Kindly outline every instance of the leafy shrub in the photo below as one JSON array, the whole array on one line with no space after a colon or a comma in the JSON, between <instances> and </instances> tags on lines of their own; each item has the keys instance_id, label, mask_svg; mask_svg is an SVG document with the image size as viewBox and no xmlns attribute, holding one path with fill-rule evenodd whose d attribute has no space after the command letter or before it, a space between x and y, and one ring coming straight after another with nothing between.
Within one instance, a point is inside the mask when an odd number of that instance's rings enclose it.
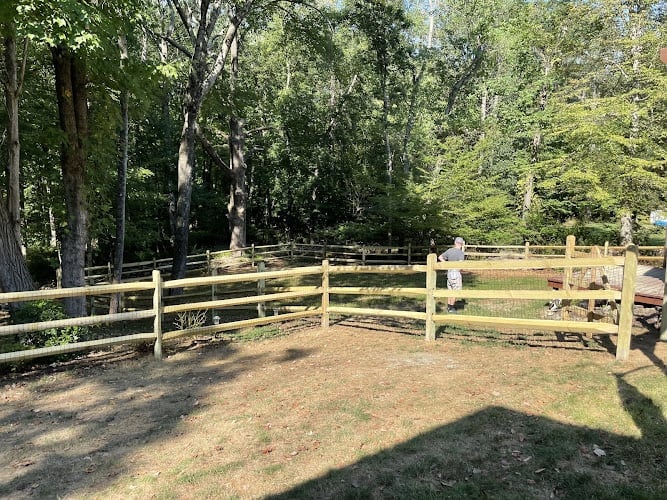
<instances>
[{"instance_id":1,"label":"leafy shrub","mask_svg":"<svg viewBox=\"0 0 667 500\"><path fill-rule=\"evenodd\" d=\"M80 340L88 334L88 328L77 326L69 326L60 328L50 328L45 330L33 332L21 335L21 344L28 348L35 348L69 344ZM13 323L18 324L46 322L68 318L61 303L53 300L39 300L27 304L23 307L13 313Z\"/></svg>"},{"instance_id":2,"label":"leafy shrub","mask_svg":"<svg viewBox=\"0 0 667 500\"><path fill-rule=\"evenodd\" d=\"M56 270L58 267L58 262L57 253L55 249L44 247L30 247L27 249L26 262L29 270L34 281L41 285L49 283L54 283L56 280Z\"/></svg>"}]
</instances>

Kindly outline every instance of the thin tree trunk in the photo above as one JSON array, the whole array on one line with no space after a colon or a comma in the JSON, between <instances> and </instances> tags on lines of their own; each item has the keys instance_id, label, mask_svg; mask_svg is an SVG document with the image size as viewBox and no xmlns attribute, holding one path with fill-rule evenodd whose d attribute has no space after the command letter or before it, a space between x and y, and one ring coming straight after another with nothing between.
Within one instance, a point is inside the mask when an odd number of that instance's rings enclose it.
<instances>
[{"instance_id":1,"label":"thin tree trunk","mask_svg":"<svg viewBox=\"0 0 667 500\"><path fill-rule=\"evenodd\" d=\"M389 111L390 103L389 92L387 86L387 79L386 74L382 77L383 111L383 118L384 138L386 157L386 167L388 179L388 185L391 186L393 179L393 153L390 140L389 127Z\"/></svg>"},{"instance_id":2,"label":"thin tree trunk","mask_svg":"<svg viewBox=\"0 0 667 500\"><path fill-rule=\"evenodd\" d=\"M116 211L116 237L114 249L114 262L112 282L117 283L122 282L125 234L126 206L127 176L129 141L129 90L125 88L121 92L120 97L121 125L119 132L119 160L117 166L117 188ZM126 36L120 35L118 41L120 52L120 68L124 68L125 62L129 56ZM109 314L120 312L120 294L113 294L110 298Z\"/></svg>"},{"instance_id":3,"label":"thin tree trunk","mask_svg":"<svg viewBox=\"0 0 667 500\"><path fill-rule=\"evenodd\" d=\"M413 85L410 103L403 141L403 145L402 158L404 174L409 175L411 171L411 168L408 149L416 116L417 101L419 90L425 67L425 63L422 64L418 72L413 78Z\"/></svg>"},{"instance_id":4,"label":"thin tree trunk","mask_svg":"<svg viewBox=\"0 0 667 500\"><path fill-rule=\"evenodd\" d=\"M522 211L522 218L526 219L529 213L532 206L534 195L534 186L535 176L532 171L527 173L525 181L524 193L524 197Z\"/></svg>"},{"instance_id":5,"label":"thin tree trunk","mask_svg":"<svg viewBox=\"0 0 667 500\"><path fill-rule=\"evenodd\" d=\"M62 240L62 287L85 286L85 254L88 237L88 210L86 196L86 143L88 136L86 74L84 61L64 47L58 46L51 49L55 72L60 126L65 136L61 152L61 166L64 190L67 225ZM72 317L86 315L85 297L72 297L63 300L67 314Z\"/></svg>"},{"instance_id":6,"label":"thin tree trunk","mask_svg":"<svg viewBox=\"0 0 667 500\"><path fill-rule=\"evenodd\" d=\"M122 278L124 254L126 207L127 177L129 138L129 91L123 90L120 96L120 102L122 122L121 128L119 133L120 151L120 156L117 171L117 181L118 185L116 215L116 238L114 252L114 263L112 283L121 283ZM114 313L119 312L120 300L120 294L113 294L110 299L109 313Z\"/></svg>"}]
</instances>

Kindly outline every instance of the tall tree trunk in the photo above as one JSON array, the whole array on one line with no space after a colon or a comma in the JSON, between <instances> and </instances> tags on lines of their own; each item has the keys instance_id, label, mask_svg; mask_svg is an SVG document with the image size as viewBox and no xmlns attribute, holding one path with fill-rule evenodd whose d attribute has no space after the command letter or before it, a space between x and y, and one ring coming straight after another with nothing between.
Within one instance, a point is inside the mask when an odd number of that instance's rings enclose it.
<instances>
[{"instance_id":1,"label":"tall tree trunk","mask_svg":"<svg viewBox=\"0 0 667 500\"><path fill-rule=\"evenodd\" d=\"M61 148L61 166L63 182L67 225L62 238L62 287L85 286L85 254L88 237L88 210L86 196L86 144L88 136L86 76L85 62L66 47L58 46L52 48L52 57L54 65L60 126L66 136ZM64 298L65 310L70 317L86 315L85 297Z\"/></svg>"},{"instance_id":2,"label":"tall tree trunk","mask_svg":"<svg viewBox=\"0 0 667 500\"><path fill-rule=\"evenodd\" d=\"M247 201L246 188L246 166L244 156L244 139L243 121L233 117L230 120L230 126L229 145L230 155L229 164L232 175L230 186L230 200L228 206L228 218L231 237L230 242L230 250L234 251L245 246L246 242L246 205Z\"/></svg>"},{"instance_id":3,"label":"tall tree trunk","mask_svg":"<svg viewBox=\"0 0 667 500\"><path fill-rule=\"evenodd\" d=\"M195 163L195 135L200 104L196 98L190 98L190 104L186 107L178 157L178 173L177 177L178 187L178 193L176 205L174 236L174 251L172 265L172 278L177 279L185 277L186 273L188 244L193 174Z\"/></svg>"},{"instance_id":4,"label":"tall tree trunk","mask_svg":"<svg viewBox=\"0 0 667 500\"><path fill-rule=\"evenodd\" d=\"M231 41L230 49L230 67L232 78L232 89L230 93L231 114L229 125L229 169L231 174L230 191L230 197L228 205L228 217L230 233L230 250L234 251L244 247L246 243L246 213L247 197L245 151L245 137L243 120L234 115L233 97L239 70L238 50L239 46L238 41L239 35L238 31Z\"/></svg>"},{"instance_id":5,"label":"tall tree trunk","mask_svg":"<svg viewBox=\"0 0 667 500\"><path fill-rule=\"evenodd\" d=\"M4 57L5 73L2 77L8 121L7 131L8 153L8 161L6 167L7 208L9 223L17 241L22 245L21 226L21 215L20 211L21 201L20 174L20 145L19 122L19 105L22 88L22 83L25 66L20 69L17 62L16 43L14 36L10 34L4 37ZM24 65L26 56L24 49Z\"/></svg>"},{"instance_id":6,"label":"tall tree trunk","mask_svg":"<svg viewBox=\"0 0 667 500\"><path fill-rule=\"evenodd\" d=\"M7 194L6 198L0 194L0 291L8 292L32 290L34 286L22 250L20 225L21 221L20 212L20 186L19 182L20 160L19 105L23 77L24 65L19 73L16 52L15 39L12 33L5 35L3 46L4 67L5 71L0 77L3 83L8 123L7 129L8 159L6 166ZM20 303L14 303L9 305L14 310Z\"/></svg>"},{"instance_id":7,"label":"tall tree trunk","mask_svg":"<svg viewBox=\"0 0 667 500\"><path fill-rule=\"evenodd\" d=\"M173 2L187 31L191 34L194 49L188 54L191 65L183 103L183 121L178 158L178 197L176 203L172 273L174 279L183 278L186 273L193 175L195 165L195 149L198 117L204 96L209 92L224 68L229 50L239 25L253 4L252 0L245 3L242 9L234 15L230 15L226 34L210 70L208 60L211 47L211 34L214 30L222 10L222 3L202 0L199 11L199 19L195 22L180 6L179 2ZM181 290L173 290L175 294Z\"/></svg>"},{"instance_id":8,"label":"tall tree trunk","mask_svg":"<svg viewBox=\"0 0 667 500\"><path fill-rule=\"evenodd\" d=\"M120 283L122 278L124 254L126 207L127 175L129 140L129 93L126 89L121 92L120 101L122 123L119 135L120 156L117 168L117 182L118 186L116 213L116 237L114 249L114 263L112 283ZM119 312L120 298L120 294L113 294L110 299L110 304L109 313L114 313Z\"/></svg>"}]
</instances>

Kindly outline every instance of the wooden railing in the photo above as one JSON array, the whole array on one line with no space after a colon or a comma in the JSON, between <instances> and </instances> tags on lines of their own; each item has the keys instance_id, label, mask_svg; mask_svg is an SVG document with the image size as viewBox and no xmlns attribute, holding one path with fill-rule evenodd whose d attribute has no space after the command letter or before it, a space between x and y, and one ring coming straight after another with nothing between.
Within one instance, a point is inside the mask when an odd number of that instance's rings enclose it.
<instances>
[{"instance_id":1,"label":"wooden railing","mask_svg":"<svg viewBox=\"0 0 667 500\"><path fill-rule=\"evenodd\" d=\"M437 262L435 254L429 254L425 264L399 265L333 265L326 259L319 265L275 271L202 277L163 281L160 270L154 270L150 281L28 292L0 293L0 303L5 303L139 291L152 291L152 305L144 309L114 314L95 315L47 322L0 326L0 337L69 326L81 326L144 319L153 319L152 331L90 341L12 352L0 353L0 362L11 362L130 342L154 342L155 357L162 358L162 342L186 335L209 334L307 317L319 316L323 327L328 327L331 314L405 318L425 322L425 340L434 340L437 325L449 325L490 328L512 328L618 335L616 358L625 361L629 353L638 251L636 247L629 246L624 257L605 256L594 258L497 259L481 261ZM572 289L550 290L546 285L538 290L505 289L501 290L468 289L455 291L437 288L437 273L456 267L465 272L497 272L501 270L550 270L567 273L576 268L605 268L619 265L624 268L622 290L598 289ZM618 302L618 322L612 323L489 316L438 314L436 304L450 297L461 299L487 299L592 301L598 300ZM181 329L164 330L164 315L281 301L307 297L320 297L316 305L281 307L282 314ZM287 286L274 293L264 293L232 298L169 305L165 303L165 292L172 289L186 289L194 287L213 287L232 283L251 282L259 283L274 279L288 279L304 276L319 276L319 284L314 286ZM330 286L330 276L361 273L392 274L424 274L424 287L370 287ZM409 297L422 301L423 311L351 307L331 304L331 295L379 295Z\"/></svg>"},{"instance_id":2,"label":"wooden railing","mask_svg":"<svg viewBox=\"0 0 667 500\"><path fill-rule=\"evenodd\" d=\"M289 242L270 245L253 245L235 250L213 251L187 256L187 268L188 272L210 275L213 268L230 259L248 259L252 262L277 258L290 258L311 259L317 261L328 260L333 264L392 265L409 265L417 263L425 263L430 250L429 247L408 245L400 246L311 244ZM537 245L526 243L522 245L467 245L465 251L467 260L502 259L563 258L567 253L567 245ZM172 258L123 264L123 281L143 280L151 275L153 270L159 270L166 273L171 269ZM664 266L664 246L638 246L639 262L659 267ZM111 262L104 266L87 267L85 271L87 284L110 283L113 270ZM622 256L626 247L605 244L598 247L574 245L575 255L589 255L593 248L599 248L602 256ZM439 252L443 251L447 248L440 248Z\"/></svg>"}]
</instances>

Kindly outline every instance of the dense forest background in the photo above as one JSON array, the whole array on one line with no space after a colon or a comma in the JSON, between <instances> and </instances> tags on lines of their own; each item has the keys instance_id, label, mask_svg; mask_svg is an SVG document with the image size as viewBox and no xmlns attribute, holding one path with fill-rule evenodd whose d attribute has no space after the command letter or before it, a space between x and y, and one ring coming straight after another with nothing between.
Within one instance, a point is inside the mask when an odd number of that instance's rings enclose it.
<instances>
[{"instance_id":1,"label":"dense forest background","mask_svg":"<svg viewBox=\"0 0 667 500\"><path fill-rule=\"evenodd\" d=\"M475 244L560 243L571 233L582 243L647 241L649 211L666 207L667 66L659 60L660 47L667 46L665 1L573 0L256 0L234 1L180 0L3 0L0 6L0 73L4 94L1 152L4 163L0 217L0 286L4 291L30 288L40 265L62 265L64 287L83 284L83 265L174 256L173 276L184 275L186 255L199 249L230 248L295 239L308 241L427 244L431 237L444 246L456 234ZM83 305L69 304L70 315Z\"/></svg>"}]
</instances>

